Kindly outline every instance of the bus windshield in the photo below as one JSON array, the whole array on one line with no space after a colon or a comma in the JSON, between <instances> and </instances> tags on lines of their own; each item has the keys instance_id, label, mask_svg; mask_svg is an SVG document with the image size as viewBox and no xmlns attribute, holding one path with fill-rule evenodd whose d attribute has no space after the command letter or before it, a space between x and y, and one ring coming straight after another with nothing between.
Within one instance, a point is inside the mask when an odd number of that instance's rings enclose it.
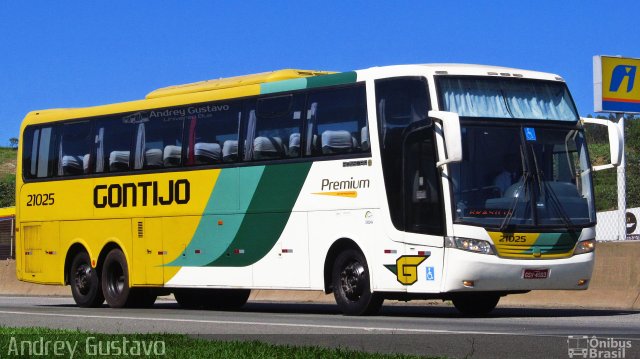
<instances>
[{"instance_id":1,"label":"bus windshield","mask_svg":"<svg viewBox=\"0 0 640 359\"><path fill-rule=\"evenodd\" d=\"M439 81L443 105L446 111L456 112L462 117L530 119L541 120L569 121L576 122L579 118L572 100L564 83L558 82L529 80L509 78L441 77Z\"/></svg>"},{"instance_id":2,"label":"bus windshield","mask_svg":"<svg viewBox=\"0 0 640 359\"><path fill-rule=\"evenodd\" d=\"M581 227L594 224L595 218L591 179L586 147L582 130L549 128L482 126L469 125L462 128L463 140L465 144L462 162L450 165L450 174L454 189L455 217L458 222L495 227L504 230L511 227L546 226L571 228L575 226Z\"/></svg>"},{"instance_id":3,"label":"bus windshield","mask_svg":"<svg viewBox=\"0 0 640 359\"><path fill-rule=\"evenodd\" d=\"M595 217L589 161L583 131L573 123L562 126L560 121L577 121L578 117L565 85L561 83L515 79L442 78L439 83L444 110L458 112L461 117L463 145L463 162L450 165L450 177L453 189L456 222L490 227L501 231L532 228L539 226L570 229L593 225ZM557 121L553 125L542 120ZM505 123L505 119L518 119Z\"/></svg>"}]
</instances>

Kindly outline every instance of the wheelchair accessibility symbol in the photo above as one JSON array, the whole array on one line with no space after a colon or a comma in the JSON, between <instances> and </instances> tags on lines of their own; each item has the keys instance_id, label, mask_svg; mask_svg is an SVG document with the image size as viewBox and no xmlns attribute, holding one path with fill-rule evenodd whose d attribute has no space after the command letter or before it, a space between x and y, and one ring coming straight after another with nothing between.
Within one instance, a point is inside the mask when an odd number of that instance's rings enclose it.
<instances>
[{"instance_id":1,"label":"wheelchair accessibility symbol","mask_svg":"<svg viewBox=\"0 0 640 359\"><path fill-rule=\"evenodd\" d=\"M434 281L435 279L435 268L433 267L426 267L426 280L429 281Z\"/></svg>"}]
</instances>

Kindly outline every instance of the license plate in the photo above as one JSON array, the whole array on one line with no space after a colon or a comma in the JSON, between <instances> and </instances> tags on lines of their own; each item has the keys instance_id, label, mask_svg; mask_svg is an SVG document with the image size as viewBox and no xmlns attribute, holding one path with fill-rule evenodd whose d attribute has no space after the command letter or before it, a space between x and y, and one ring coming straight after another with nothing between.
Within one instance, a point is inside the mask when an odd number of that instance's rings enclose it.
<instances>
[{"instance_id":1,"label":"license plate","mask_svg":"<svg viewBox=\"0 0 640 359\"><path fill-rule=\"evenodd\" d=\"M549 269L525 269L523 272L523 279L544 279L548 278L549 274Z\"/></svg>"}]
</instances>

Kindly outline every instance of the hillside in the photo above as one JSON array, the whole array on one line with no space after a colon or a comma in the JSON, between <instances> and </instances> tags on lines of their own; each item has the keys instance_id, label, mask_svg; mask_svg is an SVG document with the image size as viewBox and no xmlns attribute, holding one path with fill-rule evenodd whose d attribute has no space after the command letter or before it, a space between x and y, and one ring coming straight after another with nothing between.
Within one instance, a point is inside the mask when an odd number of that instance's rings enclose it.
<instances>
[{"instance_id":1,"label":"hillside","mask_svg":"<svg viewBox=\"0 0 640 359\"><path fill-rule=\"evenodd\" d=\"M640 207L640 119L632 116L627 116L625 120L625 137L626 143L625 147L626 163L626 196L627 208ZM593 173L594 183L594 188L596 199L596 207L597 211L603 211L617 209L617 172L614 168ZM597 165L609 163L609 148L606 128L599 126L585 125L588 146L592 164ZM597 118L607 118L602 115Z\"/></svg>"},{"instance_id":2,"label":"hillside","mask_svg":"<svg viewBox=\"0 0 640 359\"><path fill-rule=\"evenodd\" d=\"M15 185L16 159L17 152L15 149L0 147L0 207L6 207L15 205Z\"/></svg>"},{"instance_id":3,"label":"hillside","mask_svg":"<svg viewBox=\"0 0 640 359\"><path fill-rule=\"evenodd\" d=\"M15 149L0 147L0 178L4 175L10 174L11 175L15 175L16 165L16 160L17 152Z\"/></svg>"}]
</instances>

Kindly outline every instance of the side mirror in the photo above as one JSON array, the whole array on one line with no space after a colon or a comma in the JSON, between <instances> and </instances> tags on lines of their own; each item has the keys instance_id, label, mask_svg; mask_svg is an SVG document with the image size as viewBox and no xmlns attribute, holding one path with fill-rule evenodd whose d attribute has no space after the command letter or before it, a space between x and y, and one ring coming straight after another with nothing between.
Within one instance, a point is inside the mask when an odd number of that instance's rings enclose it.
<instances>
[{"instance_id":1,"label":"side mirror","mask_svg":"<svg viewBox=\"0 0 640 359\"><path fill-rule=\"evenodd\" d=\"M622 156L624 148L624 139L618 123L603 119L585 118L581 118L582 123L594 124L595 125L606 126L608 130L608 134L609 142L611 163L604 165L594 166L592 170L598 171L619 166L622 161Z\"/></svg>"},{"instance_id":2,"label":"side mirror","mask_svg":"<svg viewBox=\"0 0 640 359\"><path fill-rule=\"evenodd\" d=\"M440 167L449 163L453 163L462 161L462 140L459 117L457 113L444 111L429 111L428 116L442 123L446 154L444 155L444 159L438 162L436 166Z\"/></svg>"}]
</instances>

